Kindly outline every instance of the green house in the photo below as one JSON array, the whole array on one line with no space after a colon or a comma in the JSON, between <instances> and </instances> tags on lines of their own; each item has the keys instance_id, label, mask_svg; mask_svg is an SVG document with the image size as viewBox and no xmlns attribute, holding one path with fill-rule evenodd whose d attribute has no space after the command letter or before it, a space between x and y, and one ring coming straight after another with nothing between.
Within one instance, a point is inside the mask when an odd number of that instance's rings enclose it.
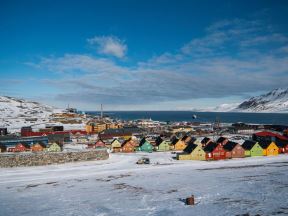
<instances>
[{"instance_id":1,"label":"green house","mask_svg":"<svg viewBox=\"0 0 288 216\"><path fill-rule=\"evenodd\" d=\"M61 152L61 147L56 143L51 144L47 149L46 147L45 151L52 152Z\"/></svg>"},{"instance_id":2,"label":"green house","mask_svg":"<svg viewBox=\"0 0 288 216\"><path fill-rule=\"evenodd\" d=\"M263 156L263 149L259 144L259 143L254 141L248 140L247 140L242 144L242 148L243 147L245 151L245 155L246 157L255 156Z\"/></svg>"},{"instance_id":3,"label":"green house","mask_svg":"<svg viewBox=\"0 0 288 216\"><path fill-rule=\"evenodd\" d=\"M140 142L139 147L137 149L138 151L142 151L151 153L153 151L153 147L150 142L148 142L144 137Z\"/></svg>"},{"instance_id":4,"label":"green house","mask_svg":"<svg viewBox=\"0 0 288 216\"><path fill-rule=\"evenodd\" d=\"M167 140L163 140L158 146L157 151L167 151L171 150L171 141Z\"/></svg>"}]
</instances>

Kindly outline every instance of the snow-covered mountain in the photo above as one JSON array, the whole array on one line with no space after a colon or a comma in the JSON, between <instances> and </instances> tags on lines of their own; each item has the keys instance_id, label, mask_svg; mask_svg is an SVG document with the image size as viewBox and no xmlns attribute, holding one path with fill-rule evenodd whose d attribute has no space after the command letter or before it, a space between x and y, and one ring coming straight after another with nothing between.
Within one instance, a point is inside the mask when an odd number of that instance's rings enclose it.
<instances>
[{"instance_id":1,"label":"snow-covered mountain","mask_svg":"<svg viewBox=\"0 0 288 216\"><path fill-rule=\"evenodd\" d=\"M6 127L11 128L31 125L35 125L48 122L51 114L55 112L59 112L61 110L50 106L36 102L5 96L0 96L0 127Z\"/></svg>"},{"instance_id":2,"label":"snow-covered mountain","mask_svg":"<svg viewBox=\"0 0 288 216\"><path fill-rule=\"evenodd\" d=\"M274 113L288 113L288 88L279 88L272 90L272 91L262 95L250 98L241 103L222 104L218 106L214 107L208 107L204 109L196 110L194 111L211 112L251 112Z\"/></svg>"},{"instance_id":3,"label":"snow-covered mountain","mask_svg":"<svg viewBox=\"0 0 288 216\"><path fill-rule=\"evenodd\" d=\"M288 112L288 88L278 88L266 94L261 95L259 96L253 97L243 102L232 111L249 112Z\"/></svg>"},{"instance_id":4,"label":"snow-covered mountain","mask_svg":"<svg viewBox=\"0 0 288 216\"><path fill-rule=\"evenodd\" d=\"M27 117L36 118L44 118L50 115L54 112L55 108L54 107L38 103L39 102L28 101L23 99L19 99L11 97L5 96L0 96L0 118L15 118L20 117L18 118L24 117L29 118Z\"/></svg>"}]
</instances>

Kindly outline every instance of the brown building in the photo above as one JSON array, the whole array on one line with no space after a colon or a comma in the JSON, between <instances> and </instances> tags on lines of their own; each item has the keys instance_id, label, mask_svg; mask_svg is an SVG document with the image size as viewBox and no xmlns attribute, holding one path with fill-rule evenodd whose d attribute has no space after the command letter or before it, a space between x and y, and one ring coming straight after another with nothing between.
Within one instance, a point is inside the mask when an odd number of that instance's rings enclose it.
<instances>
[{"instance_id":1,"label":"brown building","mask_svg":"<svg viewBox=\"0 0 288 216\"><path fill-rule=\"evenodd\" d=\"M127 139L129 140L126 140L122 143L121 148L121 152L128 153L134 152L135 150L135 144L133 140L131 139Z\"/></svg>"},{"instance_id":2,"label":"brown building","mask_svg":"<svg viewBox=\"0 0 288 216\"><path fill-rule=\"evenodd\" d=\"M226 152L226 158L244 158L245 156L245 151L241 145L237 143L229 141L223 146L225 147L223 147Z\"/></svg>"}]
</instances>

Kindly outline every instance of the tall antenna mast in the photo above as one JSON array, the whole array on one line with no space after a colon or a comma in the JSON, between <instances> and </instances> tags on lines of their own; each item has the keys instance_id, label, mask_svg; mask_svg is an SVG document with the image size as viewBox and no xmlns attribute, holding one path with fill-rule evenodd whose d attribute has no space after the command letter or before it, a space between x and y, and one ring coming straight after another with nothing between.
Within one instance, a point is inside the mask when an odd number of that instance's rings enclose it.
<instances>
[{"instance_id":1,"label":"tall antenna mast","mask_svg":"<svg viewBox=\"0 0 288 216\"><path fill-rule=\"evenodd\" d=\"M103 117L103 105L101 103L101 120Z\"/></svg>"}]
</instances>

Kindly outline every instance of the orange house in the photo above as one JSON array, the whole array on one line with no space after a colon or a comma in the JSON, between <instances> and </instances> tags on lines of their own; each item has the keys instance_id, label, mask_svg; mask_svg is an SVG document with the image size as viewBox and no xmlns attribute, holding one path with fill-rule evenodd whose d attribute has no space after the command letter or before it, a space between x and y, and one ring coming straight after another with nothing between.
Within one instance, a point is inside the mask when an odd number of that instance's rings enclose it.
<instances>
[{"instance_id":1,"label":"orange house","mask_svg":"<svg viewBox=\"0 0 288 216\"><path fill-rule=\"evenodd\" d=\"M267 141L260 141L259 144L263 149L263 155L266 156L275 156L279 154L279 149L277 145L273 142Z\"/></svg>"},{"instance_id":2,"label":"orange house","mask_svg":"<svg viewBox=\"0 0 288 216\"><path fill-rule=\"evenodd\" d=\"M186 135L181 138L183 139L179 139L174 145L174 150L178 151L182 151L186 148L187 144L186 143L190 141L188 140L192 139L188 136Z\"/></svg>"},{"instance_id":3,"label":"orange house","mask_svg":"<svg viewBox=\"0 0 288 216\"><path fill-rule=\"evenodd\" d=\"M127 140L126 140L122 143L121 148L121 152L127 153L131 153L135 151L135 144L133 140L131 139Z\"/></svg>"},{"instance_id":4,"label":"orange house","mask_svg":"<svg viewBox=\"0 0 288 216\"><path fill-rule=\"evenodd\" d=\"M32 152L36 152L43 151L45 147L46 146L41 143L38 143L34 144L31 148Z\"/></svg>"}]
</instances>

